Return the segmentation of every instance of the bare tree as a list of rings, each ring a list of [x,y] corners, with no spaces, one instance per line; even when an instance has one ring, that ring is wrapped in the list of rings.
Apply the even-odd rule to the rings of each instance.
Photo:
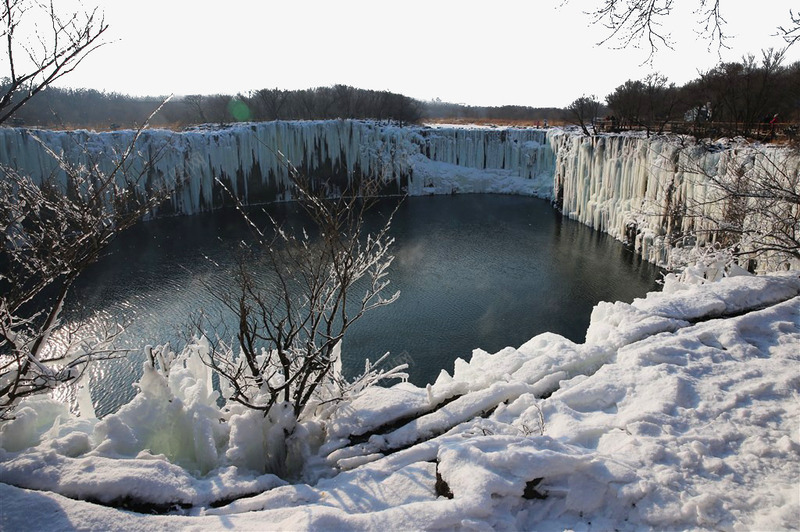
[[[77,382],[90,361],[115,355],[108,344],[120,329],[111,325],[100,337],[82,337],[73,330],[65,330],[58,342],[52,338],[61,323],[61,311],[72,286],[87,266],[97,260],[114,236],[137,221],[170,193],[144,182],[158,153],[151,153],[145,162],[135,148],[141,129],[134,134],[129,145],[116,152],[95,152],[84,146],[76,146],[85,156],[84,164],[71,163],[42,143],[43,149],[58,162],[52,175],[29,176],[9,166],[0,166],[0,420],[10,418],[15,405],[24,397],[49,391],[63,384]],[[0,124],[53,82],[72,71],[93,51],[103,44],[101,37],[108,27],[96,9],[86,13],[57,11],[53,1],[3,0],[1,11],[9,72],[0,99]],[[31,29],[34,40],[19,38]]]
[[[339,346],[347,330],[367,312],[395,301],[399,293],[383,296],[389,285],[386,275],[394,257],[389,252],[393,239],[389,234],[391,214],[376,232],[368,233],[366,213],[374,203],[379,181],[365,179],[343,193],[334,196],[327,186],[316,186],[292,168],[291,177],[295,198],[312,223],[313,232],[284,227],[271,218],[269,229],[262,231],[238,205],[255,234],[256,243],[245,248],[239,258],[235,272],[236,288],[234,293],[208,288],[236,321],[236,349],[217,338],[207,362],[220,376],[228,399],[267,414],[275,405],[291,409],[298,418],[325,384],[330,382],[340,362]]]
[[[581,128],[585,135],[590,135],[587,125],[595,125],[600,109],[601,104],[594,95],[588,96],[583,95],[572,102],[567,108],[574,120]]]
[[[645,129],[649,138],[651,131],[661,135],[670,120],[674,119],[676,115],[676,108],[679,102],[679,91],[673,83],[669,83],[666,77],[656,73],[648,75],[644,80],[629,80],[619,87],[605,99],[609,107],[616,115],[621,124],[630,127],[640,127]]]
[[[260,106],[263,110],[263,117],[269,120],[278,120],[282,117],[281,112],[288,98],[288,92],[277,88],[272,89],[261,89],[257,91],[251,96],[259,102]]]
[[[194,115],[191,120],[202,122],[200,123],[207,123],[208,119],[205,112],[207,101],[207,97],[202,95],[197,94],[195,95],[187,95],[183,97],[181,101],[188,107],[190,108]]]
[[[120,330],[113,326],[99,337],[85,337],[69,331],[56,342],[52,336],[61,326],[61,312],[70,290],[83,271],[94,262],[117,234],[135,223],[171,193],[167,188],[143,190],[153,158],[143,163],[135,148],[140,129],[129,144],[121,153],[92,155],[88,149],[82,148],[89,159],[88,164],[73,164],[46,147],[47,152],[58,161],[58,169],[50,176],[43,176],[40,182],[9,167],[0,167],[0,331],[0,420],[8,417],[19,400],[78,380],[90,362],[115,355],[109,343]],[[106,173],[100,169],[109,166],[101,157],[111,157],[112,170]]]
[[[102,38],[108,28],[102,15],[97,8],[87,12],[61,12],[56,9],[54,1],[20,0],[3,0],[0,10],[5,57],[9,71],[0,93],[0,123],[4,122],[35,95],[60,78],[70,73],[92,52],[104,44]]]

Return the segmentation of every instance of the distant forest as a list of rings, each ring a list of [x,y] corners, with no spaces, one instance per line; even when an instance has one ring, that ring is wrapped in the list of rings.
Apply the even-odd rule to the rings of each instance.
[[[396,93],[361,89],[343,85],[299,90],[263,89],[246,94],[230,95],[190,95],[172,98],[151,121],[152,126],[179,129],[187,126],[204,123],[225,123],[255,121],[325,119],[365,119],[390,120],[402,123],[417,123],[424,119],[487,119],[533,123],[546,120],[563,122],[568,117],[564,109],[540,109],[521,106],[475,107],[438,101],[424,102]],[[116,129],[134,127],[142,124],[163,101],[163,97],[135,97],[114,93],[106,93],[91,89],[64,89],[50,87],[40,93],[14,115],[14,124],[27,127]]]
[[[606,124],[612,118],[616,129],[639,129],[655,133],[666,131],[686,130],[684,126],[700,127],[699,134],[720,134],[762,138],[764,131],[795,138],[800,121],[800,61],[784,67],[782,52],[762,51],[760,59],[753,55],[746,56],[740,62],[722,63],[682,86],[677,86],[662,75],[653,74],[641,80],[628,80],[604,98],[608,110],[598,112],[594,117],[607,117]],[[570,106],[573,117],[580,123],[581,113],[585,120],[587,101],[579,99]]]
[[[690,124],[691,131],[703,135],[721,133],[755,136],[771,123],[781,123],[780,131],[795,136],[800,122],[800,61],[784,67],[781,53],[762,51],[760,59],[750,54],[738,62],[722,63],[680,87],[657,73],[640,80],[627,80],[602,100],[594,95],[580,97],[564,109],[519,106],[479,107],[440,101],[422,101],[387,91],[366,90],[344,85],[297,90],[263,89],[235,95],[189,95],[172,98],[151,122],[151,126],[178,129],[197,124],[279,120],[330,119],[372,119],[411,123],[441,121],[494,123],[506,125],[545,125],[578,124],[586,131],[637,129],[655,133],[667,131],[685,132]],[[116,129],[140,126],[164,100],[158,97],[136,97],[87,89],[62,89],[50,87],[38,94],[14,116],[13,124],[26,127]]]

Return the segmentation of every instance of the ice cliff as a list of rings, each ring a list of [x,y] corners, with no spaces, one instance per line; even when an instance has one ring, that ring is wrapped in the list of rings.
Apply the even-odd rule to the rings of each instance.
[[[470,181],[469,175],[460,179],[453,168],[502,171],[505,177],[531,178],[552,175],[552,152],[546,140],[546,132],[539,130],[514,130],[401,127],[373,122],[336,120],[255,123],[215,129],[203,128],[178,133],[164,130],[145,130],[136,143],[137,155],[128,173],[132,175],[145,174],[139,185],[143,195],[152,185],[184,183],[172,200],[171,211],[187,215],[224,205],[224,197],[214,178],[223,179],[246,204],[286,198],[290,166],[312,176],[324,176],[340,187],[358,175],[376,176],[385,180],[397,192],[404,190],[411,194],[434,193],[446,173],[449,193],[460,191],[495,191],[457,188],[458,181]],[[67,132],[2,129],[0,133],[0,163],[25,171],[34,177],[56,175],[63,182],[67,178],[53,154],[71,163],[81,165],[93,164],[110,170],[135,136],[133,131],[95,133],[84,131]]]
[[[711,145],[683,144],[675,139],[637,137],[629,134],[587,137],[563,130],[444,127],[406,127],[367,121],[334,120],[255,123],[213,128],[201,127],[187,131],[145,130],[136,143],[136,152],[127,174],[144,175],[137,185],[140,195],[163,183],[178,190],[164,210],[187,215],[231,203],[215,180],[220,178],[245,204],[287,199],[290,166],[310,176],[327,178],[334,188],[342,188],[352,179],[361,175],[379,177],[388,183],[388,191],[413,195],[481,192],[527,194],[552,199],[567,216],[627,242],[652,263],[667,264],[674,246],[692,246],[697,230],[709,229],[704,219],[710,210],[725,208],[715,200],[709,177],[785,163],[787,156],[782,150],[741,145]],[[54,155],[76,165],[95,165],[109,170],[135,137],[132,131],[98,133],[83,131],[65,132],[0,129],[0,163],[23,170],[35,178],[54,175],[64,183],[67,177]],[[799,162],[796,157],[787,164],[796,175]]]
[[[719,236],[720,225],[711,221],[726,223],[733,215],[735,206],[729,201],[721,201],[721,187],[712,183],[716,181],[734,189],[747,181],[758,182],[766,171],[777,175],[776,188],[796,187],[800,158],[783,148],[772,146],[761,146],[726,140],[710,144],[697,144],[676,138],[647,138],[630,134],[587,137],[557,132],[549,135],[549,143],[556,159],[553,177],[554,200],[567,216],[630,244],[648,261],[658,264],[668,264],[676,246],[692,246],[697,238],[708,242]],[[746,226],[768,223],[763,220],[742,220]],[[761,267],[775,269],[776,265],[766,265],[762,259]],[[758,210],[750,207],[749,211],[754,214]]]

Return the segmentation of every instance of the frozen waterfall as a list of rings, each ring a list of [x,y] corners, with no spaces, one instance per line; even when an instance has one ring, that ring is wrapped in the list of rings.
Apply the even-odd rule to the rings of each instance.
[[[670,265],[670,256],[677,247],[708,243],[718,236],[720,227],[711,221],[726,222],[729,205],[721,200],[720,186],[714,186],[712,180],[735,183],[736,178],[758,181],[765,172],[786,174],[786,186],[797,185],[800,158],[789,150],[774,146],[756,146],[740,142],[726,141],[708,145],[681,142],[674,138],[646,138],[634,135],[610,135],[589,137],[555,131],[548,137],[556,159],[553,177],[554,200],[566,215],[629,244],[648,261],[661,265]],[[739,221],[751,227],[765,222],[756,218]],[[760,257],[760,268],[775,269],[776,264],[767,265],[768,257]]]
[[[138,193],[144,195],[155,186],[165,185],[177,190],[164,210],[185,215],[225,206],[227,198],[215,180],[222,180],[244,204],[289,199],[289,165],[310,176],[325,179],[336,191],[360,176],[378,177],[387,183],[388,191],[412,195],[466,193],[503,193],[535,195],[553,200],[567,216],[630,244],[648,261],[667,265],[674,245],[693,245],[697,230],[706,229],[703,213],[689,209],[719,209],[707,176],[720,176],[747,166],[761,166],[789,156],[781,150],[751,147],[682,145],[673,139],[620,135],[582,136],[571,131],[480,127],[406,127],[371,121],[332,120],[328,121],[283,121],[197,128],[187,131],[145,130],[138,139],[128,173],[145,174],[138,184]],[[0,128],[0,163],[25,172],[38,180],[51,175],[65,184],[66,175],[56,158],[78,165],[94,165],[108,172],[134,138],[135,132],[46,131]],[[792,162],[795,173],[799,161]]]
[[[214,179],[222,179],[245,204],[286,199],[289,170],[292,166],[313,177],[324,177],[341,188],[358,175],[382,178],[398,192],[422,193],[427,183],[415,182],[415,168],[420,167],[422,179],[452,178],[451,166],[480,170],[498,170],[524,179],[552,175],[552,155],[544,131],[403,127],[366,121],[335,120],[331,121],[299,121],[244,124],[215,129],[198,129],[182,132],[146,129],[136,142],[136,153],[129,174],[146,174],[139,184],[139,193],[144,195],[151,186],[163,184],[178,190],[172,199],[171,211],[190,214],[219,207],[225,201]],[[84,131],[63,132],[0,128],[0,163],[25,172],[37,179],[53,175],[64,184],[67,178],[57,159],[80,165],[97,165],[108,172],[134,138],[134,131],[96,133]],[[423,170],[424,161],[445,163],[436,172],[430,166]]]

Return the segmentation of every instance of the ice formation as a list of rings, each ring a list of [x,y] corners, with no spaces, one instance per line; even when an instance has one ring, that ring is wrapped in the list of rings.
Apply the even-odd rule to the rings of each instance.
[[[544,131],[525,129],[510,130],[402,127],[365,121],[337,121],[273,122],[237,125],[221,129],[200,129],[178,133],[162,130],[146,130],[137,141],[138,155],[128,174],[137,175],[149,164],[145,177],[140,183],[140,194],[146,194],[148,185],[164,183],[171,187],[184,183],[172,200],[173,212],[189,214],[212,209],[222,203],[215,177],[227,182],[235,194],[246,203],[284,199],[290,165],[313,176],[322,175],[341,185],[360,174],[379,177],[412,194],[434,193],[441,178],[447,177],[447,194],[458,190],[459,176],[445,171],[453,168],[500,171],[503,178],[533,179],[552,175],[552,154]],[[65,132],[1,129],[0,134],[0,163],[24,170],[31,176],[57,175],[63,183],[67,176],[45,147],[72,164],[97,164],[108,171],[134,137],[134,131],[97,133],[84,131]],[[422,168],[426,162],[439,163],[439,168]],[[466,186],[461,191],[481,191]]]
[[[786,163],[787,173],[797,173],[800,160],[779,149],[762,147],[757,149],[740,144],[704,146],[677,143],[674,139],[621,135],[584,136],[560,129],[509,129],[469,127],[405,127],[369,121],[334,120],[255,123],[219,128],[203,128],[182,132],[146,129],[141,136],[128,174],[146,173],[137,188],[143,196],[154,185],[165,183],[169,188],[181,184],[167,209],[172,212],[190,214],[222,206],[227,201],[215,179],[221,179],[245,204],[286,199],[289,164],[312,176],[324,176],[336,187],[343,187],[358,174],[378,177],[390,184],[389,190],[413,195],[481,192],[535,195],[554,200],[566,215],[632,245],[647,261],[668,265],[674,245],[692,245],[694,241],[668,241],[667,235],[686,235],[709,226],[696,215],[724,207],[709,201],[714,198],[707,176],[722,176],[745,167],[757,168]],[[0,129],[0,163],[25,170],[32,176],[66,175],[46,148],[73,164],[93,164],[108,169],[133,138],[134,131],[98,133],[83,131],[69,132],[33,131]]]
[[[610,135],[589,137],[559,133],[548,136],[556,158],[554,177],[554,199],[561,207],[565,215],[630,244],[648,261],[664,265],[669,264],[675,242],[668,241],[668,235],[685,235],[690,238],[678,245],[692,245],[697,238],[713,238],[703,231],[714,228],[709,219],[723,220],[725,204],[718,201],[718,187],[713,187],[708,176],[721,180],[737,172],[750,172],[745,178],[755,180],[760,172],[771,171],[786,174],[788,187],[793,176],[796,184],[800,158],[781,148],[766,146],[755,147],[739,142],[720,143],[710,146],[683,144],[670,137],[649,138],[633,135]]]

